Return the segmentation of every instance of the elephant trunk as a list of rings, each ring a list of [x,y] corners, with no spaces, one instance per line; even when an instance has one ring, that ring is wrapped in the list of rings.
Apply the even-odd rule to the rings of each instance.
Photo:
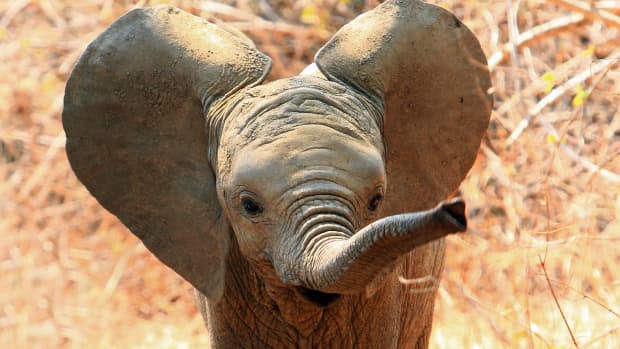
[[[456,199],[449,202],[445,202],[430,210],[391,216],[378,220],[363,228],[348,239],[332,240],[309,253],[312,263],[307,263],[310,270],[304,273],[307,277],[304,283],[306,287],[326,293],[351,294],[361,291],[368,284],[385,268],[402,256],[417,247],[450,234],[466,230],[465,203],[460,199]]]

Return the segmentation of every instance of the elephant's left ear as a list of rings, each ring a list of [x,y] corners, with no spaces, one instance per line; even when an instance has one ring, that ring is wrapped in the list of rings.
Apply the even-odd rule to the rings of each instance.
[[[316,55],[316,64],[328,79],[350,86],[372,100],[377,106],[385,108],[384,135],[387,148],[386,156],[388,176],[388,186],[385,205],[388,213],[393,213],[423,209],[431,207],[454,191],[472,166],[482,137],[488,125],[492,104],[490,77],[485,56],[477,39],[453,14],[439,7],[415,0],[407,1],[388,1],[344,26]]]

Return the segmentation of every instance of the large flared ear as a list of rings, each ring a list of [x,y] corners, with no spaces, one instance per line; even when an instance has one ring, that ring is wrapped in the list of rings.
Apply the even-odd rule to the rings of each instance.
[[[250,42],[192,15],[170,7],[132,10],[120,18],[90,44],[77,63],[67,83],[62,118],[67,137],[67,153],[72,167],[78,177],[105,208],[114,214],[162,261],[210,298],[219,298],[223,288],[224,263],[230,237],[229,228],[217,199],[214,175],[208,160],[206,115],[210,102],[220,98],[228,98],[243,88],[260,83],[268,73],[271,65],[270,59],[254,49]]]
[[[490,77],[485,56],[477,39],[455,16],[442,8],[415,0],[388,1],[344,26],[317,54],[315,62],[322,73],[329,79],[349,86],[364,95],[385,111],[384,132],[388,178],[385,207],[388,214],[429,208],[455,191],[473,164],[482,137],[488,125],[492,104]]]

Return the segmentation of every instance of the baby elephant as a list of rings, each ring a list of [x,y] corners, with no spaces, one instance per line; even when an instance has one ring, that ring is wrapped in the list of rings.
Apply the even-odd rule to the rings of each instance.
[[[458,199],[435,205],[455,191],[473,163],[491,112],[490,80],[486,59],[476,38],[458,19],[444,9],[415,0],[388,1],[343,27],[316,55],[314,64],[297,76],[261,84],[270,71],[271,61],[246,38],[169,6],[135,10],[118,19],[90,45],[78,61],[67,84],[63,116],[69,161],[78,177],[103,206],[118,217],[163,262],[194,286],[214,348],[423,348],[428,345],[437,282],[442,270],[446,235],[467,229],[463,202]]]

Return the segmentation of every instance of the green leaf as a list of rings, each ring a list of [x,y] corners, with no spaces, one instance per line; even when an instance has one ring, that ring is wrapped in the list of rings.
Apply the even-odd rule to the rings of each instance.
[[[576,93],[572,100],[572,106],[575,108],[579,107],[583,105],[588,96],[588,92],[587,92],[580,83],[576,87]]]
[[[589,45],[587,49],[581,53],[582,57],[588,57],[593,55],[595,48],[595,46],[593,45]]]
[[[545,89],[545,93],[547,93],[551,92],[551,91],[555,85],[555,77],[553,73],[554,72],[545,72],[541,77],[542,80],[546,82]]]
[[[321,23],[321,19],[319,15],[316,7],[311,5],[308,5],[303,8],[300,15],[300,20],[302,23],[311,24],[319,24]]]
[[[560,138],[562,139],[558,139],[558,136],[555,134],[549,133],[551,134],[547,134],[546,139],[546,141],[550,144],[566,144],[567,142],[567,138],[565,135]]]

